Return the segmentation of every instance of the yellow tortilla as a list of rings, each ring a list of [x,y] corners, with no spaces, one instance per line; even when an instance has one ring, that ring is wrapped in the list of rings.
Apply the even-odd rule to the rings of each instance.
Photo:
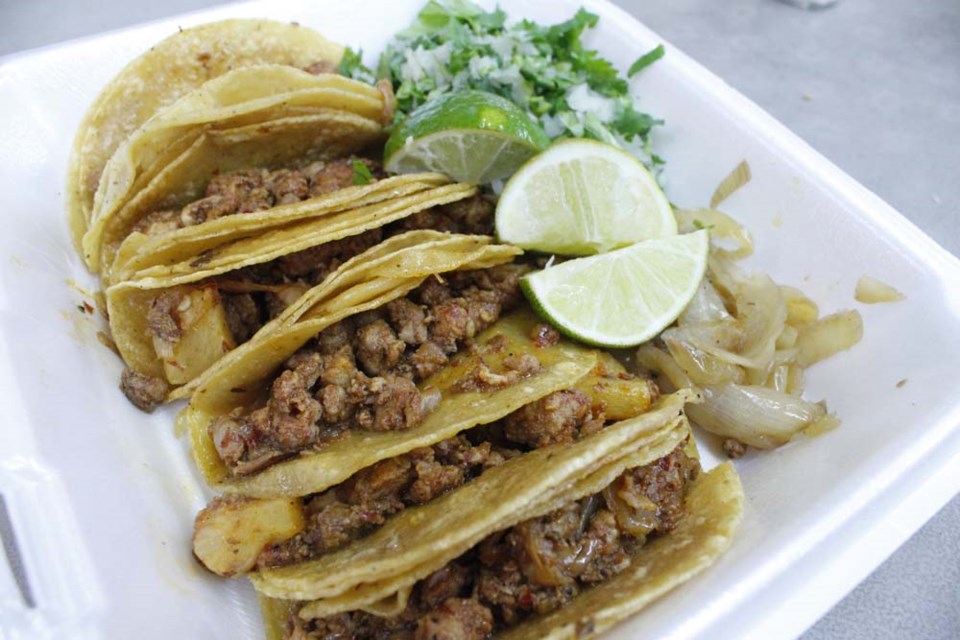
[[[137,232],[129,234],[121,245],[111,270],[111,277],[117,282],[137,278],[138,273],[152,266],[168,266],[183,262],[193,261],[203,253],[222,245],[267,229],[304,219],[318,217],[349,209],[359,208],[396,198],[414,194],[449,183],[449,179],[440,173],[404,174],[387,178],[365,185],[351,186],[323,196],[312,198],[304,202],[277,206],[267,210],[226,216],[157,236],[150,236]]]
[[[477,188],[469,184],[455,183],[361,207],[337,211],[325,216],[304,217],[289,224],[263,229],[258,233],[216,246],[194,254],[174,264],[147,267],[122,285],[140,288],[153,288],[187,283],[219,275],[245,267],[268,262],[283,256],[375,229],[433,207],[451,203],[472,196]],[[291,206],[306,212],[309,200]]]
[[[385,123],[386,110],[384,96],[370,85],[331,74],[316,76],[294,68],[280,65],[265,65],[238,69],[208,82],[153,117],[132,134],[115,152],[103,169],[100,186],[95,196],[89,233],[100,233],[110,217],[147,185],[171,161],[170,146],[192,137],[197,138],[205,131],[227,131],[269,126],[274,122],[319,115],[331,111],[354,115],[381,125]]]
[[[650,542],[641,549],[628,570],[612,579],[580,594],[572,603],[549,615],[537,618],[497,636],[506,640],[539,640],[544,638],[570,640],[595,637],[638,612],[669,591],[684,583],[710,566],[730,547],[742,514],[743,492],[739,478],[732,463],[727,462],[695,479],[686,500],[687,513],[675,530]]]
[[[77,132],[68,169],[67,198],[71,234],[78,249],[91,217],[94,198],[104,166],[117,148],[141,125],[163,108],[207,81],[233,69],[268,63],[305,67],[319,61],[339,62],[344,49],[311,30],[298,25],[265,20],[233,19],[181,30],[153,46],[119,72],[101,92],[88,110]]]
[[[686,391],[662,398],[651,410],[637,417],[616,423],[577,443],[534,450],[488,471],[459,489],[419,507],[405,509],[371,535],[317,559],[287,567],[263,570],[250,577],[257,590],[270,597],[299,600],[337,599],[336,607],[341,611],[356,609],[359,604],[372,604],[432,573],[474,546],[491,533],[553,510],[561,503],[594,493],[610,482],[628,466],[618,466],[617,472],[608,465],[645,463],[669,453],[687,437],[681,417],[683,404],[691,396]],[[607,480],[596,489],[598,474]],[[330,603],[319,605],[330,613]],[[302,615],[314,617],[311,609]]]
[[[535,353],[542,365],[542,370],[507,387],[485,391],[456,391],[455,382],[470,373],[480,362],[479,354],[467,352],[460,353],[450,365],[418,386],[436,388],[441,394],[440,405],[418,425],[408,430],[383,432],[352,431],[316,452],[306,452],[300,456],[272,466],[254,475],[235,479],[228,479],[208,433],[208,427],[217,416],[190,406],[179,417],[190,428],[195,458],[208,479],[222,491],[260,498],[283,496],[303,496],[322,491],[345,480],[358,471],[379,461],[397,456],[419,447],[430,446],[480,424],[490,423],[550,393],[566,388],[590,372],[597,360],[593,351],[566,342],[540,349],[533,348],[528,333],[537,321],[531,314],[520,313],[502,320],[478,338],[479,345],[498,333],[507,339],[507,346],[501,353],[485,355],[483,359],[493,372],[503,372],[503,358],[510,353]],[[298,340],[283,345],[284,359],[293,353],[292,349],[305,335],[294,326],[293,330],[279,333],[296,336]],[[193,405],[199,404],[203,397],[198,391]]]
[[[571,640],[596,637],[708,568],[729,548],[741,518],[744,497],[739,478],[731,462],[727,462],[706,473],[702,473],[692,484],[685,500],[687,513],[674,530],[647,543],[633,556],[630,568],[612,579],[580,593],[571,603],[548,615],[535,617],[494,637],[505,640]],[[308,602],[298,610],[298,601],[270,597],[263,592],[259,593],[268,637],[280,637],[291,614],[297,614],[305,620],[361,609],[373,614],[388,617],[402,612],[415,582],[429,575],[455,556],[443,553],[444,560],[437,558],[414,570],[413,575],[420,577],[383,583],[368,583],[355,590],[330,598]],[[672,440],[665,440],[657,446],[630,454],[601,468],[579,482],[562,499],[544,502],[539,508],[526,512],[524,519],[548,513],[568,502],[601,490],[625,469],[649,462],[649,456],[665,451]],[[385,588],[401,585],[396,592],[380,600],[374,600]],[[499,530],[513,526],[505,523]]]
[[[208,183],[215,175],[245,169],[274,167],[315,160],[325,160],[346,156],[363,150],[382,138],[380,123],[344,111],[322,110],[306,116],[283,118],[266,123],[221,130],[199,130],[184,135],[188,140],[191,135],[197,136],[187,149],[176,158],[163,165],[153,177],[117,210],[91,220],[90,227],[83,238],[83,255],[92,271],[104,270],[111,264],[120,244],[143,215],[163,208],[176,208],[201,197]]]

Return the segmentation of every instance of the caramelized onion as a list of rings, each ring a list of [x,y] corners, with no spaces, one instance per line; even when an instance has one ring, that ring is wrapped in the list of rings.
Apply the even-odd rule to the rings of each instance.
[[[704,402],[699,405],[689,405],[686,410],[694,421],[707,430],[718,435],[734,438],[742,443],[761,449],[768,449],[784,444],[796,433],[824,416],[826,412],[821,405],[809,402],[795,396],[762,386],[728,384],[714,387],[703,387]]]

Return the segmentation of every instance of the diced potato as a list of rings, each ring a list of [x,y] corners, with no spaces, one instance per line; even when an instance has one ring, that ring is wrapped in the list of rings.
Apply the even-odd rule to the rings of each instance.
[[[185,384],[203,372],[227,352],[237,346],[227,323],[225,310],[217,287],[213,284],[186,290],[182,295],[175,311],[177,324],[181,334],[175,340],[154,334],[153,340],[156,353],[162,360],[166,377],[171,384]]]
[[[305,525],[300,498],[282,498],[265,500],[233,496],[229,496],[216,499],[196,517],[193,540],[194,554],[210,571],[222,576],[232,576],[248,572],[255,566],[258,557],[265,546],[286,540],[303,530]]]
[[[591,374],[581,379],[575,387],[589,397],[594,408],[603,410],[607,420],[622,420],[636,416],[646,411],[655,400],[657,391],[653,382],[643,378],[633,378],[621,379],[614,377],[605,377]]]
[[[800,366],[807,367],[840,351],[849,349],[861,340],[863,332],[863,325],[861,316],[856,310],[836,313],[821,319],[800,329],[796,344],[799,350],[796,360]]]

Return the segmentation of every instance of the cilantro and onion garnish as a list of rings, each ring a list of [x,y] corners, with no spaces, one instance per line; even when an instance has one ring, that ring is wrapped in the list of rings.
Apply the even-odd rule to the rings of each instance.
[[[625,148],[653,169],[664,162],[650,149],[649,131],[663,122],[637,109],[635,96],[631,94],[628,80],[613,64],[582,44],[584,31],[596,25],[599,17],[582,9],[567,21],[547,26],[527,20],[508,24],[506,14],[500,8],[489,12],[467,0],[430,0],[410,27],[396,35],[384,51],[375,72],[362,64],[360,53],[348,50],[339,68],[342,74],[370,82],[386,77],[392,81],[397,99],[396,123],[433,98],[470,88],[490,92],[507,98],[526,111],[550,138],[590,138]],[[658,47],[638,59],[627,72],[631,77],[663,56],[663,47]]]

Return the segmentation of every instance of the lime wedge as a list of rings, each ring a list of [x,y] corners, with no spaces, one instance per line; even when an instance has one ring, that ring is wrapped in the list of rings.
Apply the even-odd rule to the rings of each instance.
[[[519,107],[505,98],[484,91],[466,90],[443,95],[426,103],[414,111],[390,136],[384,148],[384,166],[387,171],[395,173],[434,171],[446,174],[457,181],[483,183],[508,177],[526,161],[549,145],[549,139],[540,127]]]
[[[571,260],[524,277],[520,283],[524,292],[538,313],[566,335],[589,344],[607,347],[625,347],[638,345],[652,338],[674,321],[694,296],[706,270],[709,239],[705,229],[693,233],[649,240],[604,254]]]
[[[526,249],[565,255],[590,255],[629,245],[639,241],[677,234],[676,221],[669,202],[653,177],[643,164],[627,153],[613,146],[591,140],[577,139],[559,142],[524,165],[508,182],[500,198],[496,212],[496,230],[501,241],[514,244]]]

